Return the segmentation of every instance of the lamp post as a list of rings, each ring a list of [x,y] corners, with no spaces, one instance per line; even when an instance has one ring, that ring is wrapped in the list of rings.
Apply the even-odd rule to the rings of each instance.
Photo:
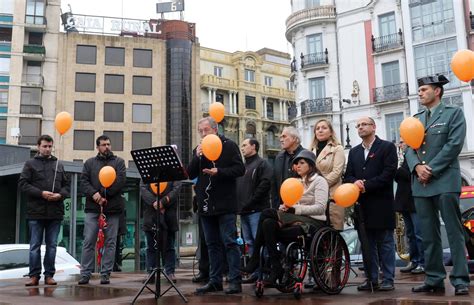
[[[353,147],[350,145],[349,130],[350,130],[349,127],[348,123],[346,123],[346,142],[345,149],[350,149]]]
[[[343,103],[347,103],[349,105],[351,104],[351,100],[349,99],[341,99],[343,100],[339,100],[340,112],[340,128],[341,142],[343,138],[343,111],[342,113],[343,107]],[[347,136],[346,141],[349,141],[345,148],[351,148],[350,143],[348,132],[348,125],[346,124],[347,128],[346,126]]]

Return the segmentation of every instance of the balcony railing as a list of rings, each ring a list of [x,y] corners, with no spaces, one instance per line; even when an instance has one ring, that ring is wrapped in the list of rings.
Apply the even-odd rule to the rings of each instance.
[[[44,79],[42,75],[34,74],[24,74],[23,77],[23,82],[29,84],[27,85],[32,85],[43,86],[44,80]]]
[[[327,65],[328,63],[328,52],[327,47],[324,52],[311,53],[309,54],[303,55],[303,53],[301,53],[301,69],[312,66]]]
[[[402,83],[393,85],[388,86],[380,87],[374,89],[374,96],[375,102],[395,101],[398,100],[409,97],[408,96],[408,84],[406,83]]]
[[[220,77],[213,75],[207,74],[201,76],[201,83],[204,84],[209,84],[227,87],[236,87],[236,85],[235,81],[230,79]]]
[[[45,25],[47,24],[46,19],[46,17],[38,15],[26,15],[25,22],[26,24],[41,25]]]
[[[291,121],[295,119],[297,115],[297,108],[295,104],[291,103],[291,104],[288,109],[288,117],[289,121]]]
[[[45,47],[41,45],[24,45],[24,46],[23,52],[25,53],[40,54],[44,55],[45,53]]]
[[[301,114],[302,116],[306,115],[332,112],[332,98],[328,97],[325,98],[315,99],[306,100],[301,103]]]
[[[43,109],[42,106],[38,105],[20,105],[20,113],[23,114],[41,114],[43,113]]]
[[[299,23],[304,23],[312,21],[319,21],[334,20],[335,22],[336,16],[336,7],[333,5],[324,5],[306,9],[295,12],[288,17],[286,21],[287,35],[289,30]]]
[[[398,32],[399,33],[396,33],[379,37],[375,38],[372,34],[372,48],[373,52],[381,52],[386,51],[392,49],[396,49],[402,47],[403,47],[404,42],[403,41],[403,34],[400,28]]]

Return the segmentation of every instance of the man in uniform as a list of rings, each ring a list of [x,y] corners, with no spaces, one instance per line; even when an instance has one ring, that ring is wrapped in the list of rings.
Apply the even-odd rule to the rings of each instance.
[[[466,124],[462,110],[457,107],[445,105],[441,101],[444,90],[442,86],[450,81],[442,75],[418,78],[418,93],[421,104],[427,108],[416,114],[424,126],[425,132],[424,142],[418,150],[408,149],[406,156],[409,168],[412,175],[412,188],[416,209],[419,216],[425,256],[425,271],[426,275],[424,284],[412,288],[412,292],[443,292],[446,273],[444,268],[439,215],[440,214],[445,224],[447,235],[450,242],[450,250],[453,261],[453,268],[450,275],[450,282],[455,288],[455,295],[469,295],[469,276],[465,254],[464,239],[459,206],[459,197],[461,189],[461,178],[458,157],[462,149],[466,133]]]

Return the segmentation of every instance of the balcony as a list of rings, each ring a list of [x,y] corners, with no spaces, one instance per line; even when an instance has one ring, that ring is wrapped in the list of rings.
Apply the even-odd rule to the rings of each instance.
[[[326,113],[332,112],[332,98],[328,97],[325,98],[315,99],[306,100],[301,103],[301,116]]]
[[[20,113],[23,114],[37,114],[41,115],[43,113],[43,109],[42,106],[38,105],[20,105]]]
[[[392,34],[375,38],[372,34],[372,36],[371,41],[372,39],[372,49],[374,53],[378,53],[396,49],[403,48],[403,34],[400,28],[398,33],[396,33]]]
[[[402,83],[394,85],[393,85],[375,88],[374,91],[374,102],[378,103],[379,102],[395,101],[407,98],[408,96],[408,84],[406,83]]]
[[[36,61],[40,61],[44,60],[45,54],[45,47],[41,45],[24,45],[23,54],[24,52],[24,59],[29,60]]]
[[[42,87],[44,83],[44,79],[42,75],[34,74],[24,74],[22,78],[24,87],[25,86],[33,86]]]
[[[305,55],[304,56],[302,52],[300,57],[301,61],[301,69],[304,70],[309,69],[315,67],[322,67],[320,66],[326,67],[328,64],[328,52],[327,47],[324,52],[311,53]]]
[[[26,15],[25,18],[25,28],[30,32],[46,32],[46,26],[47,24],[46,17],[37,15]]]
[[[236,89],[237,84],[235,80],[233,80],[225,78],[215,76],[215,75],[206,74],[201,76],[201,88],[206,87],[215,87],[229,89]]]
[[[265,96],[273,97],[274,98],[281,98],[290,100],[294,100],[294,91],[287,90],[287,89],[271,87],[269,86],[262,86],[262,92],[263,90]]]
[[[301,26],[312,24],[327,22],[336,22],[336,7],[333,5],[324,5],[302,10],[295,12],[288,17],[286,21],[286,37],[288,41],[290,41],[294,31],[295,32]]]

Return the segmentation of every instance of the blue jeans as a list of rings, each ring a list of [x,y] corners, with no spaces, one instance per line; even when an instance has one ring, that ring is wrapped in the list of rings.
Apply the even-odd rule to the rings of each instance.
[[[92,272],[94,271],[96,246],[97,237],[99,229],[98,221],[99,213],[85,213],[84,226],[84,234],[83,247],[81,261],[81,275],[91,277]],[[116,245],[120,214],[115,214],[106,216],[107,227],[104,231],[105,238],[104,251],[101,261],[101,266],[98,268],[101,275],[110,275],[113,268],[115,257]]]
[[[261,212],[256,212],[254,213],[241,215],[242,236],[249,249],[249,256],[252,256],[254,249],[254,244],[256,237],[259,219],[261,214]]]
[[[42,269],[41,260],[41,247],[44,237],[46,248],[43,264],[45,269],[44,274],[45,277],[53,277],[55,273],[55,262],[57,243],[58,236],[61,224],[61,220],[29,220],[28,223],[29,227],[30,241],[29,264],[29,277],[40,277]]]
[[[222,277],[224,266],[222,243],[224,245],[229,271],[228,278],[231,283],[241,283],[240,264],[240,250],[236,240],[237,236],[236,221],[236,214],[228,213],[230,214],[225,214],[209,216],[203,216],[201,218],[209,256],[210,266],[210,270],[209,274],[210,278],[209,282],[215,284],[222,284]]]
[[[424,252],[422,244],[422,240],[418,216],[416,213],[404,212],[401,214],[403,215],[406,231],[406,235],[408,239],[410,259],[413,263],[417,265],[424,266]]]
[[[383,282],[393,284],[394,280],[395,266],[395,245],[393,233],[393,230],[373,229],[367,229],[367,233],[370,247],[370,258],[365,258],[370,266],[370,276],[368,276],[366,271],[366,276],[374,283],[378,283],[379,267],[379,261],[380,263],[380,268],[383,274]]]

